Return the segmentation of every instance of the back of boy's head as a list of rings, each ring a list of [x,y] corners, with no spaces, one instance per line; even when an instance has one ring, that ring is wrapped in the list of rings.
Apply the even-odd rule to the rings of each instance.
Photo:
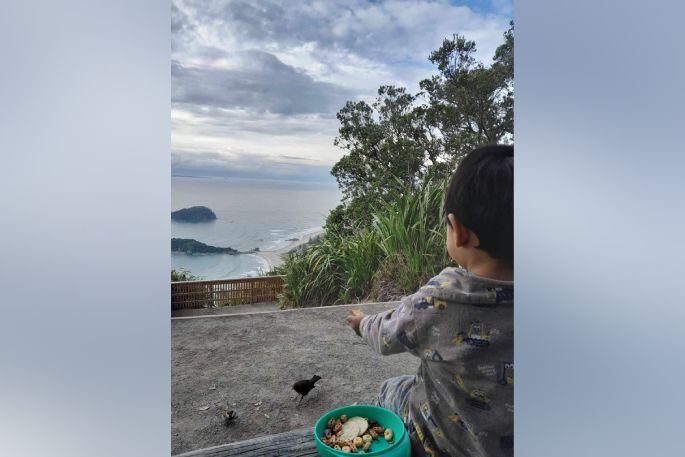
[[[475,149],[463,158],[453,176],[445,194],[444,207],[445,216],[452,213],[460,223],[477,235],[479,242],[478,248],[486,252],[490,257],[501,260],[513,265],[514,217],[513,193],[514,173],[513,163],[514,147],[509,145],[489,145]]]

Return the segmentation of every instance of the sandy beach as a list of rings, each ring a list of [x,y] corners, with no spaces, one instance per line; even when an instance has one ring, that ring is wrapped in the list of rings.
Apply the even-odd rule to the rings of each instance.
[[[274,250],[267,250],[258,252],[254,254],[258,256],[265,261],[266,265],[265,271],[271,271],[274,267],[279,266],[283,263],[283,256],[292,250],[299,246],[307,243],[312,239],[325,233],[322,227],[317,230],[302,236],[296,241],[291,241],[286,245],[281,248]]]

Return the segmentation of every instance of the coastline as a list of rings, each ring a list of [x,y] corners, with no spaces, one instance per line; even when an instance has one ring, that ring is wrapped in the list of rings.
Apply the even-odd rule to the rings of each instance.
[[[323,228],[320,227],[303,235],[296,241],[291,241],[281,248],[256,252],[250,254],[257,256],[262,260],[266,267],[264,270],[266,272],[270,271],[274,268],[283,264],[283,256],[292,250],[304,244],[321,235],[325,232]]]

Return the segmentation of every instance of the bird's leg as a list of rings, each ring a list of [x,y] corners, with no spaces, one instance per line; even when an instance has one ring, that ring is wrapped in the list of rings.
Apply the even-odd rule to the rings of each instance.
[[[299,406],[303,399],[304,399],[304,395],[301,395],[300,399],[297,406]]]

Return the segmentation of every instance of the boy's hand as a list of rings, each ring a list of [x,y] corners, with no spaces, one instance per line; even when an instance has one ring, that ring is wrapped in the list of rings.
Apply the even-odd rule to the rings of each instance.
[[[357,309],[352,309],[348,314],[346,319],[347,323],[355,332],[359,336],[361,336],[360,329],[360,324],[362,320],[365,315],[361,310]]]

